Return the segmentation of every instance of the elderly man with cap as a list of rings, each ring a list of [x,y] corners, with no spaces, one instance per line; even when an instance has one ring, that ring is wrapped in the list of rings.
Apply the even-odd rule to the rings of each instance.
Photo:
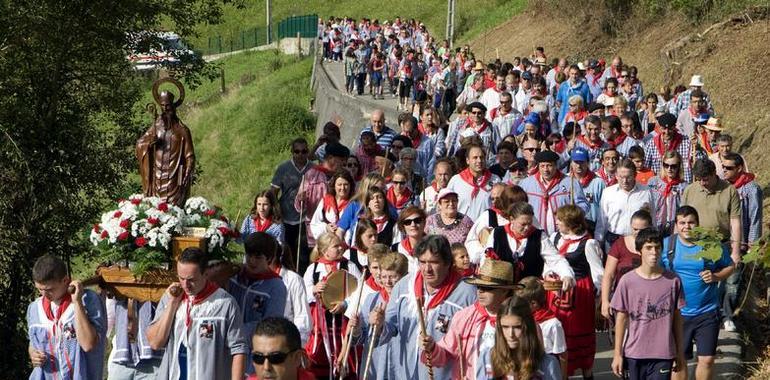
[[[589,152],[584,148],[578,147],[572,150],[570,157],[570,165],[569,176],[577,180],[586,198],[588,206],[588,210],[585,215],[591,231],[593,231],[599,216],[600,200],[606,185],[605,181],[593,173],[589,167],[590,161]]]
[[[518,185],[519,182],[524,179],[528,176],[528,162],[523,158],[519,157],[514,160],[508,168],[507,172],[503,178],[503,182],[507,185]]]
[[[510,92],[504,91],[500,94],[500,103],[499,107],[491,109],[488,113],[489,119],[492,125],[493,137],[493,142],[497,147],[503,140],[503,139],[514,132],[514,127],[522,122],[522,115],[518,110],[513,107],[513,96]]]
[[[338,169],[342,168],[342,164],[346,161],[350,153],[347,147],[339,143],[332,142],[326,145],[326,151],[324,159],[321,163],[309,169],[303,176],[294,202],[294,206],[297,211],[304,215],[304,220],[300,221],[305,224],[305,231],[309,231],[308,224],[318,205],[321,200],[327,192],[327,185],[332,176]],[[312,234],[308,233],[308,246],[314,246],[314,241]]]
[[[420,358],[423,363],[427,363],[429,356],[432,365],[439,368],[454,367],[451,379],[486,379],[492,368],[490,353],[495,345],[496,325],[496,314],[503,302],[514,295],[514,291],[518,286],[513,280],[514,272],[512,264],[506,261],[496,260],[486,260],[476,275],[464,279],[465,282],[475,286],[477,290],[477,302],[457,312],[449,326],[447,334],[439,341],[430,336],[422,336],[420,343],[422,351]],[[464,373],[459,372],[464,369]]]
[[[560,155],[551,151],[541,151],[534,156],[538,166],[538,171],[533,175],[519,182],[519,186],[527,193],[528,199],[535,211],[535,218],[539,224],[548,235],[557,232],[556,219],[556,212],[562,205],[573,204],[581,208],[584,212],[588,212],[588,204],[580,184],[577,180],[560,172],[556,166]]]
[[[487,109],[481,102],[474,102],[468,105],[469,114],[465,122],[462,122],[453,132],[448,141],[453,148],[449,151],[457,151],[460,147],[460,138],[466,131],[475,133],[482,141],[486,159],[489,165],[494,162],[493,130],[491,124],[485,117]],[[466,132],[465,137],[469,137]]]
[[[677,151],[682,159],[682,173],[684,181],[688,183],[692,181],[692,175],[691,164],[692,160],[691,151],[692,147],[689,139],[679,133],[676,129],[676,117],[672,114],[666,113],[657,118],[659,130],[653,138],[645,144],[645,166],[652,169],[656,174],[660,174],[662,161],[666,152],[671,151]]]
[[[379,109],[372,112],[370,119],[370,124],[366,127],[362,129],[361,134],[368,131],[374,133],[377,144],[384,149],[388,148],[397,134],[394,130],[386,126],[385,121],[385,112]],[[360,134],[358,141],[360,144]]]
[[[589,87],[590,93],[594,99],[602,93],[604,85],[604,81],[602,79],[602,68],[598,60],[594,59],[588,60],[587,72],[585,76],[586,81]]]
[[[493,185],[501,181],[499,177],[491,173],[487,168],[485,150],[482,146],[476,145],[470,145],[467,147],[466,162],[469,167],[452,177],[448,184],[447,188],[457,193],[459,197],[458,210],[473,220],[477,218],[491,205],[490,194]]]
[[[689,89],[683,92],[669,102],[669,112],[674,115],[679,115],[684,110],[691,105],[691,96],[694,91],[697,90],[701,91],[703,95],[703,100],[705,100],[707,110],[710,114],[714,113],[713,107],[708,95],[703,89],[704,83],[701,75],[693,75],[689,84]]]

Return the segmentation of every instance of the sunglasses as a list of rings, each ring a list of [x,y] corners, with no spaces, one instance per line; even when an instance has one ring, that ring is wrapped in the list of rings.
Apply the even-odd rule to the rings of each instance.
[[[540,148],[523,148],[524,151],[533,152],[533,151],[538,152],[540,151]]]
[[[306,150],[294,150],[293,152],[296,154],[305,154],[309,153],[309,150],[305,149]]]
[[[479,115],[485,113],[481,111],[471,111],[470,113],[474,115]]]
[[[400,185],[402,186],[406,184],[406,181],[390,181],[395,185]]]
[[[575,104],[569,104],[570,107],[576,107],[579,105]]]
[[[263,365],[266,359],[272,364],[280,364],[284,363],[289,355],[296,350],[293,350],[289,352],[275,352],[264,354],[257,352],[252,352],[252,361],[257,365]]]
[[[407,219],[403,221],[404,226],[408,226],[414,224],[421,224],[423,220],[422,218],[414,218],[412,219]]]
[[[679,167],[679,163],[674,164],[670,164],[664,163],[661,165],[666,169],[677,169]]]
[[[730,171],[735,170],[736,168],[736,166],[730,166],[722,165],[723,170]]]

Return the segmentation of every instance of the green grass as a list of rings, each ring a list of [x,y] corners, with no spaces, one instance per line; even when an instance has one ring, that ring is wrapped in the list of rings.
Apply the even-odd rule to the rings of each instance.
[[[312,14],[316,14],[325,19],[331,16],[349,16],[359,19],[363,17],[382,20],[393,20],[397,15],[404,19],[414,18],[425,23],[433,35],[440,41],[445,35],[447,7],[447,0],[390,0],[385,7],[381,1],[363,0],[305,0],[297,1],[279,0],[272,3],[272,19],[274,31],[277,31],[278,22],[288,17]],[[455,41],[465,42],[522,11],[527,4],[527,0],[456,0]],[[197,28],[200,36],[196,38],[191,38],[190,42],[197,48],[208,48],[208,37],[221,35],[225,41],[233,35],[240,42],[240,32],[266,25],[265,0],[243,0],[244,8],[238,9],[231,5],[224,5],[223,23],[216,25],[203,25]]]
[[[203,196],[224,208],[227,215],[234,219],[240,213],[241,219],[247,213],[257,192],[268,187],[276,166],[281,162],[289,158],[289,142],[300,135],[312,140],[315,118],[309,111],[311,93],[309,82],[313,59],[297,60],[293,57],[276,54],[272,52],[248,52],[224,59],[222,64],[226,72],[232,73],[229,81],[236,81],[243,76],[255,76],[254,80],[247,84],[230,88],[228,94],[179,116],[191,129],[195,146],[196,156],[202,172],[192,190],[192,195]],[[206,84],[191,92],[190,97],[202,99],[218,96],[219,82],[213,86]]]

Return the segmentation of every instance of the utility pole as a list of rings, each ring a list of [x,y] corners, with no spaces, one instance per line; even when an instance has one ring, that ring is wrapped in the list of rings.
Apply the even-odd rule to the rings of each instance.
[[[455,25],[454,26],[455,6],[456,0],[448,0],[447,9],[446,38],[449,42],[450,48],[453,46],[454,33],[454,29]]]
[[[272,0],[266,0],[266,26],[267,24],[266,33],[267,33],[266,44],[270,44],[271,43],[272,33],[271,12],[271,6]]]

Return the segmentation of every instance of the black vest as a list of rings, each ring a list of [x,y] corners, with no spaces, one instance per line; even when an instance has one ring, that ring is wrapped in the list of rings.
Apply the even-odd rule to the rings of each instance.
[[[383,244],[390,247],[393,243],[393,237],[394,239],[393,232],[394,226],[396,225],[397,221],[391,217],[389,217],[382,231],[377,234],[377,243]]]
[[[510,262],[514,268],[514,280],[517,284],[522,278],[533,276],[541,278],[544,266],[544,261],[541,255],[541,244],[542,230],[535,229],[529,237],[522,257],[518,257],[511,248],[508,241],[508,236],[505,230],[504,226],[494,228],[493,233],[494,241],[493,248],[498,257],[502,260]]]
[[[368,266],[366,266],[361,264],[359,260],[358,250],[354,248],[350,248],[350,256],[349,261],[352,263],[363,273],[363,269]]]
[[[312,277],[313,283],[314,285],[318,283],[320,279],[320,274],[317,270],[318,264],[320,263],[316,262],[313,265],[313,273]],[[343,270],[348,271],[348,260],[344,259],[340,261],[339,270]]]
[[[494,210],[490,209],[487,210],[488,214],[488,223],[489,227],[495,228],[500,226],[499,225],[497,215],[497,214]]]
[[[585,255],[585,249],[588,238],[580,242],[578,247],[574,252],[569,252],[564,256],[568,261],[574,272],[576,279],[579,279],[591,276],[590,266]],[[559,242],[561,238],[561,233],[556,233],[554,240],[554,245],[558,251],[559,248]]]

